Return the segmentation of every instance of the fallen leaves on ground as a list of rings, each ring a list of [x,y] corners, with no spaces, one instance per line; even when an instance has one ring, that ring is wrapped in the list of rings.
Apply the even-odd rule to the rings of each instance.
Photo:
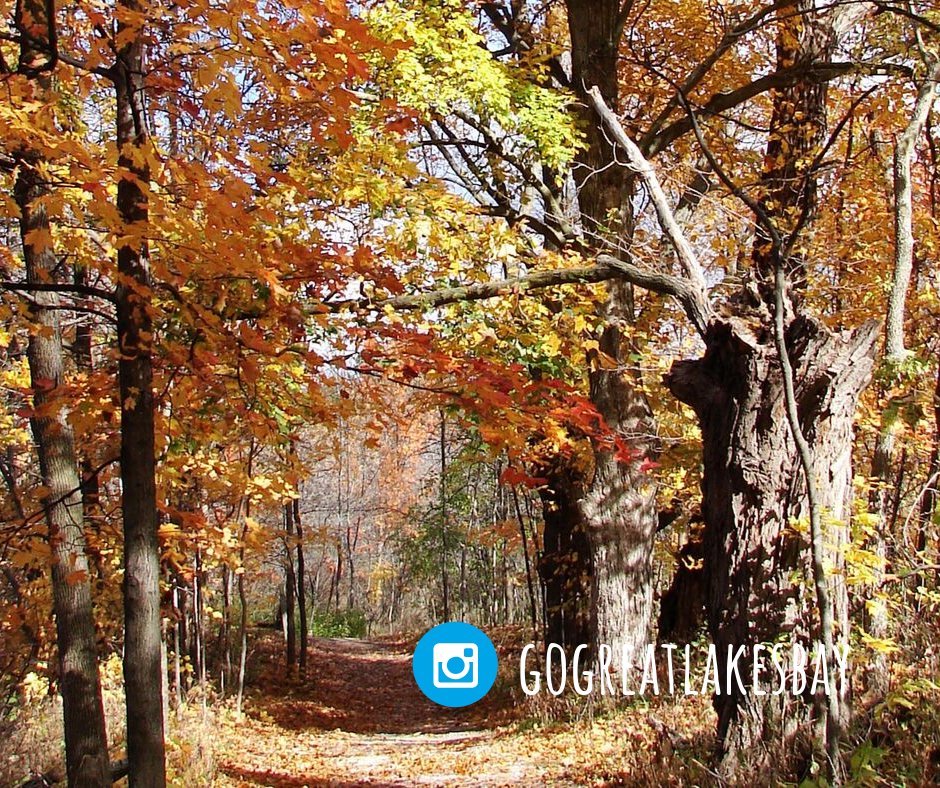
[[[667,784],[664,780],[702,779],[704,772],[695,754],[707,751],[713,720],[706,700],[686,699],[658,703],[654,713],[644,704],[594,717],[586,703],[580,707],[580,720],[539,724],[531,716],[537,711],[499,681],[486,699],[466,709],[444,709],[428,701],[417,688],[411,674],[411,642],[389,640],[314,639],[305,678],[287,673],[279,643],[274,636],[260,640],[251,661],[258,666],[240,722],[231,711],[218,717],[216,785],[277,787],[445,785],[449,786]],[[505,674],[511,677],[513,665],[507,658]]]

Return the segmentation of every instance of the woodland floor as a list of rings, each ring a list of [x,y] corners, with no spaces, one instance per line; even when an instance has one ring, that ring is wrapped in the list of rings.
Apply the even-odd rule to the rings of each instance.
[[[496,638],[501,668],[496,684],[484,700],[465,709],[445,709],[428,701],[416,687],[410,666],[414,641],[395,640],[312,639],[306,677],[290,676],[285,669],[280,639],[269,631],[256,642],[249,667],[251,678],[243,719],[218,726],[214,735],[216,785],[297,788],[304,786],[408,786],[674,785],[707,784],[700,760],[710,749],[714,720],[708,701],[640,705],[601,715],[588,706],[537,707],[516,689],[519,644],[507,645],[513,638]],[[545,721],[560,714],[565,721]]]
[[[246,720],[227,734],[238,737],[222,749],[227,754],[218,764],[220,785],[306,786],[401,785],[539,785],[559,780],[562,763],[546,763],[539,751],[525,752],[523,739],[513,735],[511,724],[515,715],[512,705],[489,699],[466,709],[444,709],[428,701],[415,686],[411,670],[411,645],[402,642],[315,638],[311,641],[307,677],[286,678],[283,662],[268,652],[278,644],[263,641],[255,657],[268,663],[256,676],[246,707]]]

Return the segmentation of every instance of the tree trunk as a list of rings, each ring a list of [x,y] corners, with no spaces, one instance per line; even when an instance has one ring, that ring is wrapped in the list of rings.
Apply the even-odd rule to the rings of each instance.
[[[440,463],[439,467],[440,471],[439,498],[441,515],[440,520],[440,540],[441,544],[440,567],[443,613],[443,621],[450,621],[448,572],[447,565],[448,558],[447,527],[448,523],[447,506],[446,473],[447,469],[446,454],[446,418],[443,408],[440,412],[440,431],[439,435]]]
[[[540,572],[547,587],[547,632],[563,636],[562,643],[587,643],[596,655],[599,644],[607,644],[615,651],[641,652],[648,640],[652,605],[651,549],[656,523],[654,482],[639,469],[651,448],[645,436],[653,434],[652,413],[636,381],[623,371],[629,354],[623,328],[633,321],[633,294],[630,285],[612,285],[604,314],[606,325],[599,342],[601,351],[617,362],[617,369],[608,369],[595,358],[588,359],[594,368],[590,376],[591,400],[610,428],[634,451],[629,462],[608,447],[595,447],[593,477],[581,484],[559,483],[542,495],[546,518],[546,538]],[[627,170],[616,163],[612,147],[591,109],[583,112],[588,143],[574,165],[582,230],[591,243],[600,248],[629,244],[633,222],[631,198],[634,183]],[[582,95],[596,85],[608,106],[616,111],[618,100],[618,52],[621,35],[620,3],[615,0],[567,0],[572,62],[572,85]],[[563,576],[553,580],[547,575],[550,570],[561,571]],[[581,492],[578,499],[562,500],[568,493]],[[554,549],[576,548],[555,554]]]
[[[30,332],[27,354],[35,407],[31,420],[44,490],[43,503],[49,536],[60,692],[62,700],[68,786],[96,786],[111,784],[105,720],[97,658],[95,625],[85,538],[85,518],[78,461],[73,433],[59,400],[65,375],[62,337],[57,308],[59,297],[53,292],[37,292],[31,296],[30,318],[36,327]],[[39,200],[50,192],[40,172],[41,158],[30,150],[15,153],[17,168],[14,197],[20,212],[20,228],[27,281],[33,283],[56,282],[57,260],[51,245],[39,245],[33,238],[49,237],[50,225],[46,210]],[[27,73],[44,62],[47,57],[29,42],[46,40],[49,34],[48,4],[34,0],[17,5],[16,25],[23,38],[19,55],[21,70]],[[51,82],[48,74],[39,74],[33,83],[39,101],[47,99]]]
[[[86,449],[78,447],[81,471],[81,484],[86,536],[92,534],[89,546],[89,556],[94,565],[96,576],[95,593],[103,590],[106,579],[104,562],[101,553],[101,529],[104,517],[100,501],[100,485],[98,471],[93,460],[93,454]],[[93,321],[89,314],[80,318],[76,326],[73,353],[77,368],[89,376],[94,372],[93,338]],[[73,269],[73,282],[79,287],[89,285],[88,269],[77,263]]]
[[[124,671],[126,694],[129,783],[132,788],[161,788],[166,784],[163,715],[158,711],[162,702],[158,521],[156,502],[154,408],[152,384],[152,336],[150,268],[146,243],[121,245],[118,250],[117,325],[120,361],[122,511],[124,530],[124,570],[125,638]],[[149,168],[142,157],[132,155],[147,145],[143,84],[145,71],[143,34],[137,31],[120,50],[113,70],[116,98],[118,166],[131,177],[118,177],[117,208],[125,225],[141,227],[148,222],[148,201],[142,186],[150,182]],[[145,11],[135,0],[120,0],[119,4],[135,19]],[[118,37],[132,32],[127,21],[118,22]]]
[[[292,552],[293,528],[293,515],[292,504],[289,502],[284,504],[283,511],[286,536],[284,541],[285,553],[285,603],[284,607],[285,623],[286,654],[287,664],[290,669],[297,663],[295,610],[296,582]]]
[[[219,635],[220,689],[223,699],[230,687],[231,679],[231,571],[228,565],[224,564],[222,568],[222,585],[223,599],[222,616]]]
[[[181,716],[183,704],[183,694],[181,660],[181,650],[183,642],[182,631],[182,612],[179,601],[181,593],[178,581],[173,578],[172,598],[174,621],[174,685],[177,717]]]
[[[243,700],[244,696],[245,677],[247,657],[247,634],[248,622],[247,599],[245,584],[245,549],[244,544],[247,531],[247,524],[242,529],[242,544],[240,548],[240,557],[237,587],[240,608],[239,625],[239,661],[237,685],[236,710],[237,719],[241,718]],[[251,508],[246,503],[246,519]]]
[[[516,517],[519,524],[525,571],[527,593],[528,597],[530,620],[533,638],[538,638],[538,623],[536,601],[533,581],[526,523],[521,508],[516,487],[512,486],[511,490]]]
[[[648,437],[654,433],[653,417],[645,396],[621,371],[597,368],[591,375],[591,398],[607,423],[626,444],[634,456],[626,461],[613,451],[599,448],[595,451],[594,477],[581,506],[591,544],[593,571],[592,581],[593,643],[610,645],[614,654],[632,653],[638,660],[649,639],[653,606],[652,583],[652,548],[658,520],[655,505],[655,483],[641,468],[641,463],[653,451]],[[625,345],[617,319],[605,328],[600,350],[622,362],[626,360]],[[626,303],[625,296],[612,295],[611,303],[618,308]],[[614,294],[621,287],[612,286]]]
[[[62,696],[68,782],[70,786],[97,786],[110,783],[108,751],[98,666],[89,569],[86,552],[81,484],[73,434],[64,410],[56,404],[64,377],[64,361],[56,293],[34,293],[30,316],[36,327],[29,337],[28,356],[35,411],[30,420],[39,458],[52,559],[52,586],[57,639],[60,692]],[[49,191],[34,167],[38,162],[20,158],[15,194],[21,213],[20,225],[28,282],[53,282],[57,260],[50,246],[37,248],[29,239],[29,234],[50,228],[45,209],[35,202]]]
[[[206,647],[205,638],[203,589],[205,577],[202,566],[201,549],[197,544],[194,557],[192,586],[193,590],[192,619],[191,661],[199,687],[202,705],[206,704]]]
[[[912,166],[918,140],[922,133],[936,94],[936,81],[940,74],[940,64],[934,63],[920,87],[909,121],[896,143],[893,157],[892,180],[894,199],[894,268],[889,295],[885,329],[884,371],[887,376],[883,385],[885,389],[903,379],[904,373],[902,368],[906,355],[904,336],[904,318],[906,311],[906,297],[913,269],[914,255]],[[871,549],[883,563],[875,571],[876,579],[870,590],[872,597],[866,606],[868,614],[867,630],[874,637],[880,639],[888,637],[889,621],[886,603],[878,594],[880,582],[888,570],[890,558],[888,547],[895,524],[897,506],[893,517],[891,503],[897,499],[892,490],[891,477],[895,462],[895,431],[899,415],[897,402],[889,401],[882,415],[882,424],[873,454],[871,476],[874,482],[869,501],[869,509],[877,518],[876,530],[871,539]],[[868,672],[869,686],[881,696],[888,690],[889,670],[886,654],[877,651],[872,657]],[[902,463],[895,489],[899,491],[901,486]]]
[[[331,587],[330,601],[335,598],[335,605],[334,610],[338,612],[340,608],[340,603],[341,583],[343,571],[342,554],[343,550],[341,541],[337,539],[336,546],[336,562],[334,574],[334,582]]]
[[[545,643],[558,643],[570,654],[579,644],[592,642],[590,603],[592,569],[590,546],[578,503],[583,494],[583,482],[568,464],[563,463],[554,469],[540,469],[539,473],[549,480],[539,491],[543,510],[544,531],[542,556],[537,567],[544,591],[545,606],[544,617]]]
[[[928,537],[937,510],[938,496],[938,488],[940,488],[940,366],[938,366],[934,392],[934,430],[933,443],[928,466],[926,486],[923,492],[918,513],[918,531],[916,541],[916,549],[918,553],[924,553],[928,547]],[[930,559],[925,556],[925,563],[931,563]]]
[[[806,535],[788,525],[807,516],[805,487],[794,442],[786,420],[781,368],[770,335],[754,336],[743,322],[713,321],[706,336],[706,354],[701,360],[676,362],[667,381],[672,392],[696,411],[702,431],[704,466],[702,485],[703,501],[707,623],[721,663],[731,646],[775,642],[780,635],[806,644],[819,639]],[[812,449],[827,525],[826,542],[830,565],[837,571],[844,561],[839,547],[847,541],[852,498],[852,465],[853,420],[859,396],[871,375],[877,326],[871,322],[852,332],[834,333],[818,321],[798,316],[787,328],[786,341],[793,366],[800,424]],[[783,741],[792,747],[797,730],[810,718],[810,707],[802,701],[742,694],[736,685],[714,697],[724,754],[723,769],[728,776],[738,775],[738,765],[746,759],[749,768],[760,769],[774,753],[765,744]],[[836,637],[842,641],[848,636],[847,595],[842,575],[834,572],[828,582],[835,613]],[[750,652],[738,663],[746,688],[751,684]],[[719,664],[719,676],[725,676],[725,665]]]
[[[802,253],[789,253],[802,226],[813,217],[816,207],[816,158],[826,132],[826,85],[801,80],[776,90],[761,181],[758,230],[751,258],[760,294],[749,317],[711,321],[706,332],[706,354],[701,360],[676,363],[667,381],[674,395],[694,408],[701,424],[704,456],[703,498],[706,619],[721,662],[730,659],[728,648],[776,641],[780,636],[804,644],[825,639],[817,620],[831,618],[835,642],[848,639],[848,595],[839,569],[844,561],[839,546],[847,541],[852,499],[852,424],[859,397],[871,375],[877,326],[869,323],[852,332],[835,333],[803,313],[799,295],[804,286],[806,262]],[[787,695],[742,694],[736,684],[715,695],[723,777],[740,780],[742,762],[755,772],[772,764],[780,767],[780,743],[794,754],[802,738],[810,742],[811,705]],[[829,61],[843,33],[863,9],[848,7],[819,11],[807,0],[793,0],[792,11],[779,19],[776,50],[777,69]],[[783,339],[793,371],[797,424],[806,440],[825,529],[821,541],[833,573],[819,579],[820,594],[815,589],[808,535],[790,524],[809,517],[805,480],[794,433],[787,419],[781,362],[772,331],[778,290],[782,301],[791,301],[796,317],[783,313]],[[829,704],[827,749],[837,753],[838,733],[844,727],[847,697]],[[752,683],[750,650],[738,663],[746,687]],[[783,293],[778,276],[793,283],[790,294]],[[820,721],[827,704],[816,698]]]
[[[300,515],[300,507],[299,498],[293,500],[293,513],[297,539],[297,593],[298,597],[300,634],[299,643],[299,666],[301,673],[305,672],[308,640],[307,599],[305,585],[305,564],[303,530]]]

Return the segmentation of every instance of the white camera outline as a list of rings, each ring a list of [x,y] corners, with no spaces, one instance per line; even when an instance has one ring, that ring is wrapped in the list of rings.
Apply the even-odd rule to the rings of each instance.
[[[435,643],[432,652],[432,680],[435,687],[441,689],[467,689],[476,688],[479,684],[479,649],[476,643],[465,642],[453,643],[449,642]],[[455,676],[447,667],[447,662],[455,657],[465,661],[465,669]],[[464,681],[464,677],[470,672],[470,678]],[[468,650],[473,653],[467,655]]]

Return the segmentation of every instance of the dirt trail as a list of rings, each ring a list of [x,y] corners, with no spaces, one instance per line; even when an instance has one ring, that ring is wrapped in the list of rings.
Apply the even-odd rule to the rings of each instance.
[[[311,644],[307,679],[289,678],[275,640],[263,641],[252,658],[263,665],[252,685],[244,722],[238,726],[238,740],[226,743],[226,756],[219,765],[221,785],[267,786],[440,785],[453,786],[544,785],[552,769],[515,746],[504,746],[517,736],[500,727],[511,720],[511,710],[491,696],[466,709],[444,709],[428,701],[415,685],[411,671],[411,651],[403,643],[317,638]]]

